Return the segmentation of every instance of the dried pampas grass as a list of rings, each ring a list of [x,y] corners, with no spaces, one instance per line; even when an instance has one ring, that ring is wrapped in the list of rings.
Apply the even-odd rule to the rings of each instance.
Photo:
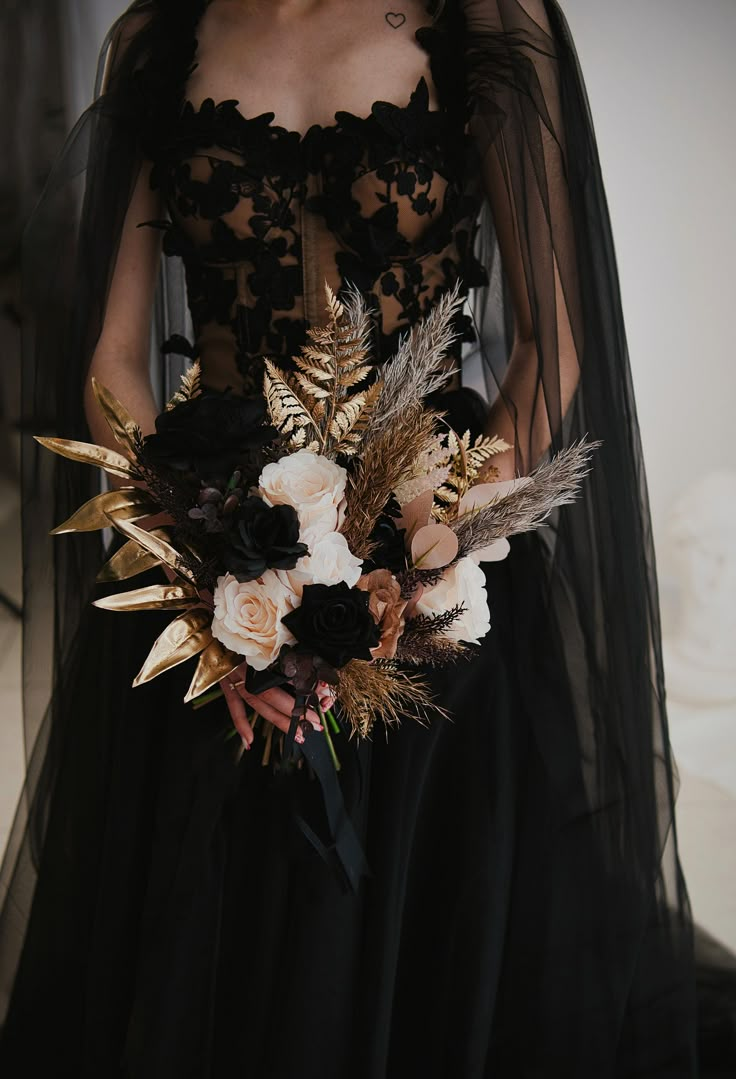
[[[593,451],[603,444],[599,441],[587,442],[585,437],[565,448],[531,474],[531,482],[521,486],[507,496],[462,516],[450,524],[458,537],[459,547],[458,557],[464,557],[473,551],[487,546],[497,539],[536,529],[542,525],[553,508],[575,502],[583,478],[590,471],[589,464]]]
[[[425,398],[443,386],[451,372],[445,365],[445,356],[458,335],[453,328],[453,317],[465,302],[459,291],[459,282],[443,296],[425,319],[416,324],[401,343],[395,357],[382,369],[383,387],[371,419],[371,435],[378,438],[389,427],[403,423],[405,416],[423,404]]]
[[[399,425],[388,425],[383,431],[366,440],[350,476],[347,494],[347,510],[345,524],[342,531],[351,551],[359,558],[367,558],[371,552],[370,534],[379,516],[385,508],[401,478],[419,454],[426,452],[434,445],[437,414],[416,404]]]
[[[434,702],[430,689],[421,677],[404,671],[394,664],[361,660],[352,660],[340,670],[338,697],[341,711],[348,723],[352,733],[364,737],[369,736],[376,720],[381,719],[386,726],[396,726],[405,718],[410,717],[424,724],[428,723],[430,714],[450,720],[448,713]]]

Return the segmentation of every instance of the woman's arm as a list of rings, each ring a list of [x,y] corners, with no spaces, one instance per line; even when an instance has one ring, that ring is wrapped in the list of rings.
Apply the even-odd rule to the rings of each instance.
[[[486,40],[489,53],[496,51],[498,67],[504,66],[508,82],[494,86],[495,101],[506,114],[490,144],[483,147],[483,184],[493,219],[504,273],[514,311],[514,341],[498,394],[491,406],[487,430],[513,443],[517,450],[492,459],[505,480],[531,471],[550,446],[579,384],[583,341],[580,326],[580,300],[557,63],[554,53],[553,37],[543,0],[469,0],[468,11],[472,26]]]
[[[487,165],[485,174],[487,195],[493,215],[503,266],[508,279],[515,317],[515,336],[507,367],[499,392],[490,409],[487,427],[488,435],[498,434],[511,444],[518,445],[521,455],[520,475],[528,474],[550,446],[551,430],[547,400],[534,329],[519,237],[516,231],[514,210],[496,158]],[[578,357],[555,258],[555,292],[554,301],[556,316],[559,407],[563,417],[574,394],[579,378]],[[501,471],[500,479],[511,479],[516,474],[513,453],[497,455],[491,462]]]
[[[150,341],[152,308],[160,256],[160,231],[155,229],[137,227],[139,223],[160,217],[159,195],[149,187],[150,162],[143,161],[126,215],[108,297],[102,331],[92,358],[84,390],[85,411],[93,441],[111,448],[118,448],[93,394],[91,381],[93,377],[106,386],[128,409],[146,434],[152,432],[157,411],[150,375]]]

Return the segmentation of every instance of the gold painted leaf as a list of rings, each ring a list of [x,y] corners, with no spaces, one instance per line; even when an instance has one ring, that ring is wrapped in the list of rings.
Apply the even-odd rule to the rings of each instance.
[[[333,354],[323,349],[306,343],[302,348],[302,356],[306,359],[320,365],[320,369],[329,377],[332,377],[331,365],[333,361]],[[294,357],[297,362],[299,357]]]
[[[95,600],[94,605],[107,610],[118,611],[162,610],[188,608],[199,601],[199,592],[189,582],[179,584],[151,585]]]
[[[126,580],[155,567],[160,565],[160,560],[149,552],[144,550],[136,540],[128,540],[123,546],[118,549],[101,569],[96,578],[97,582],[102,583]],[[152,534],[158,535],[161,539],[167,539],[167,533],[162,530],[152,530]]]
[[[130,479],[139,479],[140,475],[136,467],[121,454],[98,445],[59,438],[34,436],[35,440],[44,447],[59,455],[78,462],[91,464],[103,469],[111,474]]]
[[[178,405],[198,396],[201,392],[201,369],[199,360],[195,360],[183,375],[181,376],[179,388],[167,404],[165,410],[170,411]]]
[[[328,433],[339,442],[353,427],[360,417],[361,411],[365,403],[364,395],[358,394],[353,397],[345,400],[338,405]]]
[[[97,401],[116,440],[133,455],[135,455],[137,443],[142,439],[142,433],[140,427],[134,420],[125,407],[105,386],[92,377],[92,386]]]
[[[306,347],[305,350],[305,356],[294,356],[294,362],[299,371],[313,380],[322,381],[329,381],[333,376],[331,369],[326,366],[318,366],[314,363],[309,362],[309,358],[306,357]],[[327,354],[320,352],[317,357],[322,363],[329,362],[332,358]]]
[[[373,368],[361,363],[353,369],[341,373],[340,383],[343,388],[350,388],[364,381]]]
[[[149,532],[129,521],[111,518],[110,522],[119,531],[129,539],[135,540],[143,548],[158,559],[158,561],[168,566],[183,577],[191,581],[192,577],[191,571],[185,566],[179,552],[160,536],[153,532]]]
[[[127,487],[100,493],[81,506],[70,518],[52,530],[51,535],[58,535],[71,532],[92,531],[109,527],[111,517],[135,520],[157,511],[157,506],[145,491],[137,487]]]
[[[300,399],[282,371],[270,360],[266,358],[264,376],[264,393],[272,422],[284,436],[290,433],[296,427],[314,426],[309,410]]]
[[[167,670],[198,654],[208,646],[212,639],[211,627],[212,613],[202,608],[198,608],[184,612],[172,621],[156,640],[141,670],[133,681],[134,688],[151,680]]]
[[[195,673],[187,693],[184,699],[187,703],[204,693],[240,666],[244,657],[229,650],[218,639],[213,639],[201,654]]]

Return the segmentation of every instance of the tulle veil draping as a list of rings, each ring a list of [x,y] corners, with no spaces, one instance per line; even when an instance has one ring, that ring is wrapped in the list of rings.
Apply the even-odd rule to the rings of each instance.
[[[467,351],[465,375],[479,374],[489,402],[500,393],[512,425],[517,469],[527,472],[546,455],[587,436],[603,441],[579,502],[555,514],[547,528],[525,538],[529,559],[545,583],[545,623],[529,625],[522,587],[515,601],[518,637],[530,645],[519,657],[521,680],[532,697],[544,680],[526,677],[525,663],[542,664],[571,702],[567,722],[548,720],[544,699],[529,701],[538,746],[566,810],[567,827],[585,832],[587,848],[616,893],[627,899],[633,910],[631,963],[661,963],[686,987],[690,971],[691,925],[687,894],[679,867],[674,820],[676,774],[668,738],[655,561],[645,477],[610,224],[591,117],[574,43],[556,0],[449,0],[430,34],[438,79],[462,84],[471,101],[476,175],[488,193],[476,242],[490,283],[472,290],[468,308],[478,339]],[[68,748],[55,702],[75,689],[68,681],[80,616],[90,596],[101,553],[99,535],[51,540],[48,531],[95,491],[96,478],[81,467],[40,451],[30,432],[87,440],[81,387],[101,326],[121,228],[143,153],[138,136],[144,99],[137,93],[135,73],[150,55],[160,58],[160,96],[175,103],[178,88],[166,63],[203,4],[169,0],[135,0],[109,33],[100,56],[95,99],[71,133],[24,236],[23,461],[25,783],[2,866],[0,928],[0,1019],[7,1001],[25,936],[56,777]],[[188,329],[184,280],[176,260],[163,258],[152,332],[154,343]],[[162,364],[153,349],[156,390],[163,397],[178,372]],[[501,247],[519,255],[505,266]]]

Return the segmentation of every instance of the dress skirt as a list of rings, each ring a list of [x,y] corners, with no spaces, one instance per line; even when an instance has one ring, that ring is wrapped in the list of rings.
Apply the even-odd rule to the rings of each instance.
[[[135,690],[131,681],[170,615],[115,613],[89,607],[54,732],[60,757],[28,932],[0,1049],[2,1079],[231,1079],[495,1079],[683,1077],[694,1075],[689,974],[654,917],[653,897],[602,858],[591,814],[570,814],[570,788],[583,787],[579,743],[549,637],[535,543],[527,536],[516,536],[506,561],[485,564],[492,628],[472,659],[428,676],[451,720],[406,721],[386,734],[377,724],[369,741],[337,739],[344,768],[345,797],[371,869],[356,895],[344,888],[333,867],[319,856],[297,824],[300,814],[319,825],[321,789],[307,768],[281,772],[262,764],[262,738],[238,759],[239,739],[223,737],[231,723],[222,700],[195,711],[182,701],[192,671],[188,663]]]

